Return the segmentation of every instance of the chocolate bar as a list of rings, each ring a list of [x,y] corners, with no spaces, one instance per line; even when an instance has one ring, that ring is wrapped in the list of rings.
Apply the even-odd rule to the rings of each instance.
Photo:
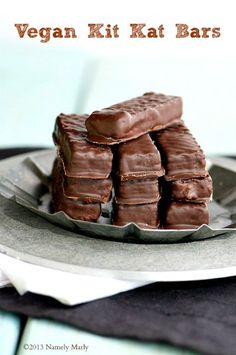
[[[204,177],[208,174],[206,170],[206,162],[204,154],[202,150],[188,129],[183,125],[177,125],[179,126],[174,126],[153,134],[154,139],[156,142],[157,146],[161,153],[164,167],[165,169],[165,180],[172,181],[180,179],[190,179],[198,177]]]
[[[163,95],[150,92],[136,98],[117,104],[111,106],[100,111],[96,111],[91,114],[86,121],[86,125],[88,132],[88,139],[92,142],[103,144],[115,144],[133,139],[152,131],[156,131],[172,125],[172,124],[181,122],[182,108],[182,100],[180,97]]]
[[[160,154],[152,140],[148,134],[146,134],[134,140],[124,143],[118,145],[116,154],[115,152],[115,157],[117,173],[121,181],[124,181],[132,179],[139,179],[157,177],[164,175],[164,170],[162,167]]]
[[[114,209],[113,224],[115,225],[122,226],[127,224],[131,222],[135,223],[143,228],[156,228],[159,226],[158,207],[157,203],[152,203],[150,204],[130,205],[114,204]]]
[[[152,179],[138,180],[120,181],[116,181],[115,186],[115,199],[117,204],[137,205],[142,204],[146,204],[153,203],[159,201],[160,197],[158,182],[157,178]]]
[[[105,179],[84,179],[69,177],[65,176],[64,185],[64,192],[67,197],[73,197],[77,198],[82,201],[88,203],[100,202],[101,203],[106,203],[110,201],[112,189],[112,182],[111,178]]]
[[[54,141],[58,148],[59,155],[63,162],[65,175],[72,177],[98,179],[105,179],[109,177],[111,172],[113,155],[110,148],[107,146],[102,146],[91,143],[87,141],[87,134],[85,125],[85,121],[88,116],[86,115],[68,115],[60,114],[56,120],[53,136]]]
[[[55,212],[63,211],[66,214],[73,219],[77,220],[81,220],[93,222],[96,222],[99,217],[101,213],[101,206],[99,203],[87,204],[89,203],[84,203],[81,201],[71,199],[57,193],[55,195],[53,192],[52,196],[52,200]]]
[[[75,198],[82,201],[86,203],[93,203],[97,202],[102,203],[108,203],[111,197],[112,187],[112,178],[104,179],[85,179],[70,177],[65,175],[64,172],[61,159],[57,158],[54,163],[54,170],[55,170],[54,174],[60,174],[63,178],[63,189],[65,197]]]
[[[163,223],[163,229],[193,229],[197,228],[203,224],[209,224],[209,214],[207,206],[205,203],[194,203],[182,202],[172,201],[164,207],[166,208],[165,213]]]
[[[178,180],[171,182],[170,183],[171,187],[169,185],[171,198],[176,199],[174,200],[197,202],[207,202],[210,200],[212,193],[213,188],[212,185],[212,180],[210,176],[209,175],[203,178],[197,178],[185,180]]]
[[[58,174],[54,164],[52,175],[52,202],[55,212],[62,211],[72,218],[77,220],[92,221],[96,222],[101,213],[101,203],[85,203],[77,199],[71,198],[66,197],[63,192],[63,175]]]
[[[55,212],[63,211],[65,213],[70,217],[73,219],[77,220],[81,220],[93,222],[96,222],[99,217],[101,213],[101,206],[99,203],[87,204],[89,203],[84,203],[81,201],[71,199],[57,193],[53,193],[52,196],[52,200]]]

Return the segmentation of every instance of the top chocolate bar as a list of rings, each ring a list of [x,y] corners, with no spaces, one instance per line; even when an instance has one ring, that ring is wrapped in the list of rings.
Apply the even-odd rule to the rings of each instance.
[[[117,104],[111,106],[100,111],[96,111],[91,114],[86,121],[86,125],[88,132],[88,139],[92,142],[102,144],[115,144],[133,139],[150,132],[160,130],[176,123],[181,123],[182,107],[182,100],[180,97],[163,95],[150,92],[136,98]]]
[[[86,115],[67,115],[61,114],[57,117],[53,134],[53,139],[58,148],[58,152],[62,160],[64,169],[65,175],[72,177],[98,179],[103,179],[108,178],[111,172],[113,155],[110,148],[107,146],[101,146],[88,142],[87,137],[87,131],[85,125],[85,121],[88,116]]]

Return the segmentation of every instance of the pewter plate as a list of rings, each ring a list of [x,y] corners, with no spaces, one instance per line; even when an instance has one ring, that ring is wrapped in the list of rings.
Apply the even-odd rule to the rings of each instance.
[[[30,263],[76,273],[110,277],[129,280],[164,281],[178,281],[223,277],[236,275],[236,231],[233,229],[215,237],[202,240],[190,241],[186,239],[181,242],[152,244],[119,242],[112,240],[98,239],[70,231],[51,223],[27,208],[11,199],[11,189],[4,185],[6,197],[0,197],[0,252]],[[230,160],[215,159],[210,172],[221,188],[215,192],[224,203],[224,207],[219,207],[229,211],[235,217],[234,201],[235,171],[234,162]],[[1,161],[0,166],[0,175],[10,180],[18,166],[30,156],[23,155]],[[37,160],[40,167],[41,172],[45,170],[44,178],[48,172],[46,158],[50,155],[53,160],[53,153],[49,151],[44,151],[31,154],[30,157]],[[29,173],[25,170],[21,169],[18,176],[12,183],[19,187],[19,181],[23,184],[24,178]],[[27,191],[27,199],[33,191],[27,190],[27,186],[21,185],[22,192]],[[42,195],[41,182],[38,187],[38,195]],[[38,174],[32,173],[32,179]],[[221,193],[224,188],[226,193]]]

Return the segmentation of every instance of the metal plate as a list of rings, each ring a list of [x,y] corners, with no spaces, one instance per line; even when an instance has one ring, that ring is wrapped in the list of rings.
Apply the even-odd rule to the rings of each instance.
[[[156,281],[168,281],[204,279],[236,275],[236,232],[227,233],[217,237],[204,240],[171,244],[147,244],[125,243],[92,238],[71,232],[56,226],[32,212],[10,200],[0,197],[0,251],[8,255],[28,262],[61,270],[84,274],[111,277],[122,279]],[[13,168],[27,156],[23,155],[0,162],[0,175]],[[43,154],[48,154],[44,151],[41,156],[43,162]]]

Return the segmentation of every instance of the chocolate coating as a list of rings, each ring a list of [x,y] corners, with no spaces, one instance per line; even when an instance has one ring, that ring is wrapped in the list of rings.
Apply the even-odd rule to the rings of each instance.
[[[92,203],[88,204],[73,198],[69,198],[64,195],[63,188],[63,176],[57,173],[57,170],[54,163],[52,174],[52,202],[55,212],[62,211],[72,218],[72,219],[88,221],[97,221],[101,213],[101,203]]]
[[[206,162],[204,154],[202,150],[188,129],[183,125],[179,125],[177,126],[173,126],[159,132],[154,133],[153,136],[160,151],[162,156],[163,163],[165,170],[165,179],[171,181],[182,179],[191,179],[197,177],[203,177],[207,175],[206,166]]]
[[[159,188],[158,181],[155,177],[154,179],[136,180],[122,181],[117,181],[115,185],[115,199],[117,204],[125,204],[130,205],[147,204],[157,202],[160,198]]]
[[[52,200],[55,211],[56,212],[62,211],[66,214],[71,218],[77,220],[81,220],[85,221],[96,222],[99,217],[101,213],[101,205],[98,203],[88,204],[87,202],[86,204],[81,201],[76,200],[67,198],[64,196],[53,193],[52,196]]]
[[[135,223],[143,228],[156,228],[159,226],[158,207],[157,203],[150,203],[152,204],[134,205],[122,205],[114,204],[114,211],[113,224],[120,226],[125,225],[131,222]]]
[[[88,116],[86,115],[68,115],[60,114],[56,120],[53,136],[54,141],[58,148],[58,152],[63,162],[65,175],[72,177],[96,179],[105,179],[109,177],[111,172],[113,156],[111,150],[108,146],[102,146],[91,143],[87,141],[87,133],[85,125],[85,121]]]
[[[197,178],[185,180],[177,180],[170,183],[171,185],[171,197],[176,200],[188,201],[195,202],[207,202],[210,200],[212,193],[213,190],[212,181],[211,177],[209,175],[203,178]]]
[[[57,158],[54,163],[54,175],[58,174],[62,176],[63,184],[63,189],[65,197],[73,198],[77,199],[86,203],[108,203],[111,197],[112,187],[112,178],[104,179],[84,179],[66,176],[64,173],[62,162],[60,158]]]
[[[141,179],[145,178],[158,177],[164,175],[164,170],[162,167],[160,154],[149,135],[147,134],[134,140],[124,143],[119,144],[117,148],[116,165],[117,163],[117,173],[119,177],[122,181],[133,179]]]
[[[181,122],[182,108],[182,100],[180,97],[172,96],[168,96],[151,92],[139,97],[117,104],[111,106],[100,111],[96,111],[91,114],[86,121],[86,125],[88,132],[88,139],[92,142],[103,144],[115,144],[133,139],[152,131],[156,131],[169,126],[172,124]]]
[[[183,202],[171,201],[166,207],[165,216],[163,222],[163,228],[168,229],[193,229],[197,228],[203,224],[209,224],[209,214],[207,205],[204,203],[193,203]]]

